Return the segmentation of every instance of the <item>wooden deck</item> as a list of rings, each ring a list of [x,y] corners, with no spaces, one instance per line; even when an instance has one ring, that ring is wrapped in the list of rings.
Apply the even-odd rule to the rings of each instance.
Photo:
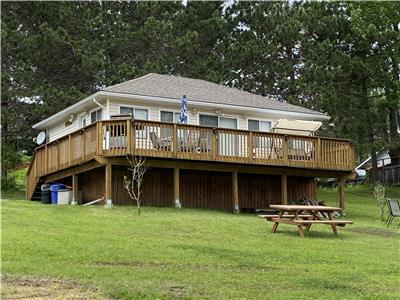
[[[27,199],[31,197],[39,178],[89,161],[96,157],[116,157],[131,154],[149,157],[185,160],[243,164],[250,165],[263,165],[320,170],[328,170],[350,172],[354,166],[354,150],[351,142],[347,140],[318,137],[311,137],[231,129],[215,128],[182,124],[175,124],[150,121],[135,121],[129,119],[99,121],[86,127],[45,145],[36,148],[27,176]]]

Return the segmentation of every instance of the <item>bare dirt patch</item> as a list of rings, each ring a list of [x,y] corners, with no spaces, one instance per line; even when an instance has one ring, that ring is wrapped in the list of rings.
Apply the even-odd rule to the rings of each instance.
[[[377,236],[392,237],[399,237],[400,235],[394,232],[388,230],[376,228],[372,228],[356,227],[346,228],[347,232],[348,231],[365,234]]]
[[[59,279],[41,278],[26,276],[21,277],[6,275],[1,278],[2,283],[1,296],[2,299],[38,299],[51,300],[71,299],[78,300],[89,299],[100,300],[107,299],[98,292],[95,288],[82,285],[69,281]]]

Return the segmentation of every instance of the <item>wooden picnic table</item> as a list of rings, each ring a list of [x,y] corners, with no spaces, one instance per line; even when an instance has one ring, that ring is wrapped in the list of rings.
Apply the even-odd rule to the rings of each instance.
[[[337,233],[337,229],[336,226],[344,226],[347,224],[352,224],[352,221],[344,220],[333,220],[332,213],[336,211],[341,211],[341,208],[335,207],[325,206],[317,205],[319,206],[299,205],[270,205],[270,208],[277,210],[279,212],[278,216],[266,218],[266,220],[274,222],[272,232],[275,233],[280,223],[282,223],[297,226],[300,236],[304,238],[304,232],[303,225],[308,232],[312,224],[324,224],[331,225],[333,233],[336,237]],[[328,218],[323,218],[325,214]]]

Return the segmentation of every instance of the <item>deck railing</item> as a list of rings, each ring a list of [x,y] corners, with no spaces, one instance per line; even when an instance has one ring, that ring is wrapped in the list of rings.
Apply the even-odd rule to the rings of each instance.
[[[303,136],[210,127],[149,121],[133,121],[129,119],[99,121],[59,139],[37,148],[29,173],[34,172],[29,176],[36,178],[73,166],[92,159],[96,156],[124,156],[131,153],[142,156],[191,160],[213,161],[248,164],[269,165],[331,170],[350,171],[354,166],[354,151],[350,140]]]

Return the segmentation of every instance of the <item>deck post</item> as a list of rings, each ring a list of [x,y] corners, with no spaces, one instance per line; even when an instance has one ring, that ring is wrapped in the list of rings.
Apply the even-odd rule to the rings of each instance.
[[[232,173],[232,196],[233,212],[235,213],[239,213],[239,205],[238,186],[238,172],[236,171]]]
[[[173,176],[174,186],[174,207],[177,208],[181,208],[180,195],[180,172],[179,168],[174,168]]]
[[[339,192],[339,206],[342,210],[342,212],[343,212],[345,208],[344,201],[344,191],[345,181],[343,176],[339,178],[339,186],[338,184]]]
[[[128,119],[127,122],[126,126],[127,126],[126,132],[127,140],[127,153],[125,154],[133,154],[132,149],[132,124],[131,119]]]
[[[111,163],[107,163],[105,167],[105,203],[107,208],[110,208],[112,205],[112,167]]]
[[[288,204],[288,200],[287,185],[287,175],[281,175],[281,204],[286,205]]]
[[[74,174],[72,176],[72,200],[71,205],[77,205],[78,203],[78,175]]]

